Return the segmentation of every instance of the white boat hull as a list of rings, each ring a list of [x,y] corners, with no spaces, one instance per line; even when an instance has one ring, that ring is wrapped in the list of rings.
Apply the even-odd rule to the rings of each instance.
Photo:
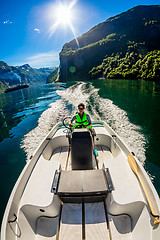
[[[132,170],[128,162],[128,157],[131,153],[127,146],[123,142],[107,124],[96,122],[94,126],[96,133],[95,142],[95,146],[98,152],[98,158],[93,157],[93,170],[78,170],[76,175],[73,176],[71,156],[68,140],[66,137],[66,129],[60,124],[56,125],[42,142],[33,155],[31,161],[27,163],[20,176],[13,190],[7,205],[2,224],[1,233],[1,240],[12,240],[16,239],[29,240],[35,239],[39,240],[50,239],[60,240],[67,239],[87,239],[130,240],[156,240],[160,239],[160,228],[159,223],[154,225],[154,218],[151,213],[151,208],[143,188],[137,176]],[[134,155],[134,159],[137,165],[139,175],[143,182],[146,191],[148,195],[155,213],[160,215],[160,201],[157,193],[155,189],[143,167]],[[62,189],[65,193],[63,198],[54,191],[53,186],[56,171],[59,170],[65,175],[67,170],[70,176],[67,181],[71,181],[70,188],[63,181]],[[106,192],[101,189],[95,181],[91,192],[92,185],[90,185],[89,180],[92,176],[94,181],[93,172],[105,173],[106,169],[109,169],[111,184],[107,183]],[[94,193],[101,195],[94,199]],[[84,180],[85,173],[88,180]],[[65,191],[69,191],[69,198],[67,194]],[[61,184],[61,176],[58,184]],[[97,181],[100,181],[98,177]]]

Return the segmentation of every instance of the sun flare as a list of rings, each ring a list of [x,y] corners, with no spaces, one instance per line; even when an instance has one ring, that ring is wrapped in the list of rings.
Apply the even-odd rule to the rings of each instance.
[[[61,26],[65,26],[66,28],[68,25],[73,34],[76,42],[77,43],[77,47],[79,47],[79,44],[76,35],[75,29],[73,25],[73,22],[75,22],[74,6],[76,4],[77,0],[73,0],[69,3],[71,4],[64,4],[60,3],[57,7],[57,5],[50,9],[48,13],[49,13],[48,15],[52,17],[50,19],[53,21],[51,26],[49,29],[49,37],[51,37],[57,29]]]
[[[56,15],[58,23],[59,22],[62,24],[66,25],[71,23],[72,17],[71,9],[69,7],[65,6],[60,6],[57,10]]]

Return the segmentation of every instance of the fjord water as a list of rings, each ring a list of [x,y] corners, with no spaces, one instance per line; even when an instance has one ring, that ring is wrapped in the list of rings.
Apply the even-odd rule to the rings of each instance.
[[[160,196],[160,178],[159,174],[160,168],[159,150],[160,136],[160,85],[150,82],[131,80],[95,80],[91,82],[67,83],[58,83],[36,86],[10,93],[0,95],[0,191],[1,195],[0,216],[1,221],[8,198],[15,183],[26,162],[29,161],[31,156],[39,144],[53,126],[67,116],[72,116],[77,110],[77,106],[79,102],[83,102],[86,106],[86,110],[90,115],[93,120],[104,120],[115,130],[143,164]]]

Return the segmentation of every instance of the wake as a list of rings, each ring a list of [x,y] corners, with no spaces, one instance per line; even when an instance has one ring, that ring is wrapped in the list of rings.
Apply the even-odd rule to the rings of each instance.
[[[56,93],[62,98],[50,104],[48,109],[43,112],[38,121],[38,126],[34,129],[24,136],[22,146],[25,150],[27,154],[27,160],[29,160],[31,156],[40,143],[51,129],[56,123],[62,121],[63,118],[67,116],[72,116],[76,113],[78,104],[81,102],[85,104],[86,108],[85,110],[90,114],[92,121],[97,120],[104,121],[108,123],[111,128],[115,131],[128,146],[130,150],[134,152],[138,159],[143,163],[145,162],[145,146],[146,140],[144,136],[140,132],[140,127],[133,124],[129,121],[128,117],[126,112],[118,107],[119,106],[114,105],[112,101],[108,99],[104,99],[99,96],[98,91],[91,83],[85,83],[81,82],[74,85],[64,90],[57,90]]]

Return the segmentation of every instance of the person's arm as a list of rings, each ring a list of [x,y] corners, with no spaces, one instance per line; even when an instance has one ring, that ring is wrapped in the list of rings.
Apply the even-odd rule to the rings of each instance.
[[[85,127],[87,127],[91,125],[92,124],[90,116],[87,114],[88,125],[85,125]]]
[[[71,120],[70,122],[69,120],[69,126],[72,127],[73,127],[72,123],[75,119],[77,117],[74,116]]]

